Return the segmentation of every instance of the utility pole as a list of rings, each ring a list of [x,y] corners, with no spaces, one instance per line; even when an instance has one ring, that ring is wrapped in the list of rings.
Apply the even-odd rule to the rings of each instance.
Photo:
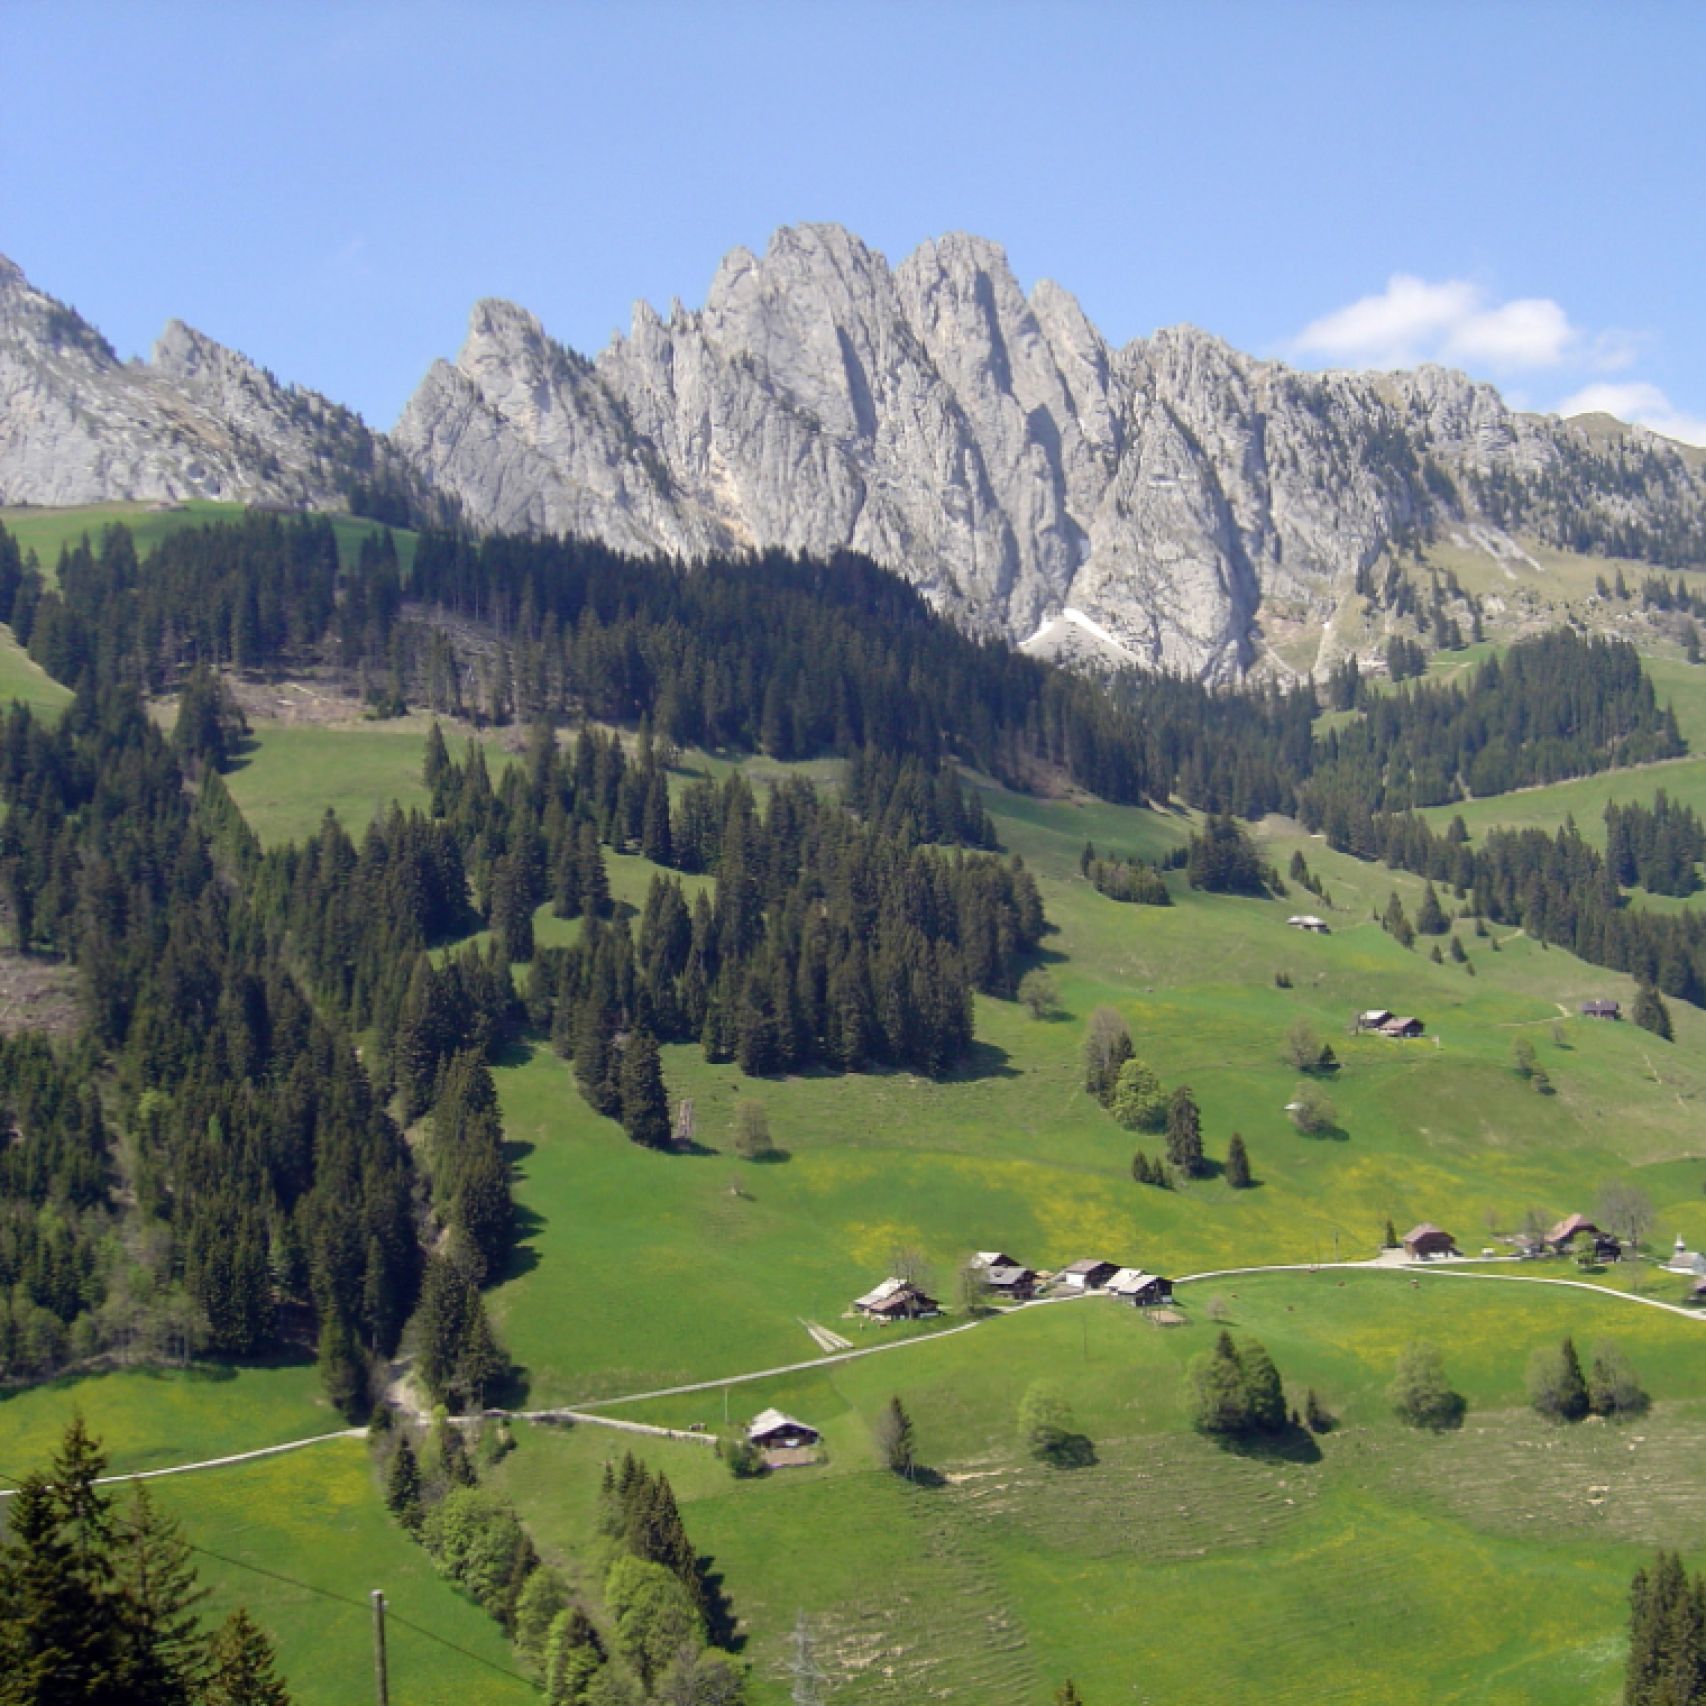
[[[374,1637],[375,1695],[377,1706],[389,1706],[385,1627],[385,1600],[382,1590],[373,1590],[371,1594],[373,1613]]]

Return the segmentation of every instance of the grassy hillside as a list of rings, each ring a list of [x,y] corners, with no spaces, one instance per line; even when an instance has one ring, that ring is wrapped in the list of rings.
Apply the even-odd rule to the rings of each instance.
[[[1347,1702],[1386,1698],[1394,1676],[1427,1700],[1612,1701],[1621,1677],[1620,1627],[1629,1574],[1653,1544],[1695,1545],[1706,1502],[1689,1443],[1706,1414],[1706,1376],[1696,1324],[1609,1299],[1518,1284],[1322,1273],[1187,1287],[1192,1326],[1161,1330],[1106,1300],[1040,1309],[925,1347],[736,1390],[734,1416],[776,1403],[825,1430],[828,1465],[734,1484],[702,1448],[646,1442],[640,1453],[671,1474],[692,1532],[750,1624],[758,1706],[787,1699],[785,1635],[804,1613],[839,1700],[900,1703],[926,1698],[1041,1701],[1069,1673],[1089,1700]],[[1335,1433],[1272,1453],[1230,1453],[1190,1433],[1183,1409],[1183,1369],[1217,1328],[1203,1319],[1210,1293],[1220,1295],[1231,1329],[1266,1344],[1296,1397],[1313,1385],[1342,1420]],[[1648,1379],[1658,1405],[1639,1425],[1552,1427],[1524,1407],[1522,1377],[1528,1351],[1569,1331],[1584,1345],[1614,1336]],[[631,1442],[596,1429],[528,1429],[502,1475],[543,1541],[589,1576],[587,1537],[598,1464]],[[1421,1334],[1439,1344],[1471,1410],[1461,1433],[1419,1435],[1391,1419],[1383,1394],[1399,1346]],[[1058,1471],[1025,1459],[1013,1438],[1017,1401],[1037,1377],[1059,1384],[1096,1449],[1092,1467]],[[903,1397],[940,1486],[908,1487],[875,1467],[869,1425],[893,1393]],[[673,1423],[721,1420],[716,1394],[621,1412]]]
[[[213,1592],[205,1611],[211,1620],[244,1603],[278,1643],[281,1667],[300,1706],[338,1706],[372,1697],[372,1631],[369,1592],[379,1587],[387,1597],[389,1678],[392,1700],[410,1706],[447,1706],[538,1698],[536,1691],[515,1673],[515,1661],[498,1626],[436,1574],[427,1556],[386,1513],[378,1496],[363,1443],[341,1440],[275,1459],[154,1483],[157,1500],[183,1523],[187,1539],[202,1550],[196,1566]]]
[[[846,1701],[1042,1701],[1069,1672],[1090,1701],[1370,1701],[1403,1689],[1428,1700],[1610,1701],[1616,1697],[1628,1576],[1655,1543],[1698,1548],[1706,1496],[1696,1443],[1706,1415],[1706,1327],[1611,1296],[1480,1280],[1326,1273],[1199,1282],[1184,1289],[1192,1325],[1164,1332],[1107,1302],[1042,1308],[959,1335],[727,1392],[732,1419],[775,1402],[825,1428],[830,1464],[740,1485],[698,1444],[649,1444],[747,1624],[758,1706],[786,1700],[783,1638],[803,1611]],[[1474,971],[1403,950],[1370,919],[1397,889],[1413,914],[1421,883],[1333,853],[1285,819],[1260,826],[1267,856],[1282,869],[1300,848],[1332,894],[1259,901],[1199,895],[1174,876],[1170,909],[1118,905],[1079,878],[1079,849],[1152,856],[1184,841],[1189,817],[1019,796],[980,782],[1003,844],[1037,873],[1052,931],[1039,958],[1059,987],[1058,1014],[1034,1021],[1015,1003],[978,998],[975,1056],[942,1084],[894,1073],[752,1081],[684,1046],[663,1051],[670,1096],[694,1099],[703,1154],[655,1155],[588,1110],[566,1065],[542,1045],[518,1049],[496,1072],[522,1212],[521,1241],[492,1309],[533,1403],[595,1399],[814,1358],[807,1320],[837,1327],[861,1347],[929,1329],[863,1329],[842,1316],[902,1246],[923,1251],[945,1295],[966,1252],[1001,1246],[1039,1267],[1100,1254],[1170,1272],[1372,1255],[1386,1221],[1438,1220],[1471,1251],[1540,1210],[1589,1210],[1607,1178],[1634,1177],[1659,1206],[1654,1242],[1706,1242],[1706,1014],[1673,1003],[1678,1043],[1573,1016],[1588,995],[1633,996],[1629,982],[1503,928],[1490,940],[1456,924]],[[472,1653],[508,1663],[503,1638],[386,1519],[354,1443],[164,1484],[199,1545],[362,1601],[371,1586]],[[332,1427],[307,1369],[89,1379],[0,1400],[0,1468],[38,1456],[76,1402],[127,1467],[243,1449]],[[391,800],[424,805],[419,718],[379,725],[261,724],[231,791],[266,841],[306,836],[331,804],[354,826]],[[1101,1004],[1115,1005],[1163,1082],[1194,1087],[1211,1159],[1242,1133],[1258,1185],[1237,1193],[1216,1176],[1167,1193],[1131,1182],[1132,1150],[1162,1143],[1122,1131],[1080,1088],[1083,1024]],[[1184,1425],[1180,1371],[1209,1340],[1210,1298],[1269,1347],[1295,1393],[1314,1385],[1346,1424],[1318,1448],[1263,1458],[1220,1452]],[[598,1573],[587,1542],[599,1466],[626,1442],[603,1429],[536,1427],[500,1471],[538,1539],[596,1597]],[[366,1612],[212,1563],[222,1605],[240,1592],[284,1642],[286,1668],[307,1706],[360,1697]],[[1549,1429],[1522,1405],[1527,1352],[1564,1334],[1622,1341],[1659,1402],[1640,1424]],[[1382,1395],[1397,1349],[1420,1332],[1438,1341],[1473,1408],[1460,1434],[1419,1437],[1392,1422]],[[1706,764],[1702,758],[1466,806],[1473,833],[1494,822],[1599,823],[1594,800],[1641,798]],[[1018,1396],[1040,1376],[1066,1388],[1098,1461],[1070,1474],[1021,1461],[1012,1434]],[[518,1685],[398,1636],[394,1699],[502,1699]],[[1298,1081],[1284,1042],[1300,1018],[1338,1053],[1332,1134],[1301,1137],[1283,1113]],[[898,1391],[943,1486],[909,1489],[873,1468],[868,1426]],[[1706,754],[1706,672],[1660,662],[1653,671],[1697,750]],[[729,1153],[733,1105],[760,1098],[785,1158],[755,1167]],[[1351,1013],[1371,1005],[1420,1014],[1428,1037],[1408,1045],[1346,1034]],[[720,1390],[619,1412],[675,1425],[724,1419]],[[1557,1092],[1541,1097],[1511,1067],[1514,1039],[1530,1039]],[[638,906],[653,869],[617,856],[612,891]],[[1300,908],[1326,915],[1333,934],[1305,937],[1284,924]],[[1647,1272],[1643,1291],[1675,1300],[1685,1282]],[[565,940],[579,926],[541,916],[541,940]]]
[[[0,506],[0,521],[25,551],[34,550],[44,571],[51,576],[62,548],[75,544],[85,534],[95,541],[105,527],[120,523],[132,531],[139,554],[145,555],[158,543],[175,532],[241,516],[243,505],[209,500],[189,500],[181,504],[163,508],[149,503],[119,501],[61,508],[30,506]],[[331,518],[344,562],[353,564],[361,540],[378,529],[376,522],[338,513]],[[409,530],[395,530],[400,564],[406,574],[412,565],[415,535]]]
[[[306,1365],[235,1368],[225,1365],[199,1365],[185,1369],[130,1369],[55,1381],[28,1389],[0,1391],[0,1470],[13,1476],[47,1462],[74,1407],[80,1411],[105,1450],[112,1473],[127,1473],[232,1454],[339,1430],[346,1425],[325,1400],[316,1369]]]
[[[71,691],[52,679],[34,662],[17,642],[8,626],[0,625],[0,707],[19,699],[38,713],[48,715],[56,714],[72,697]]]

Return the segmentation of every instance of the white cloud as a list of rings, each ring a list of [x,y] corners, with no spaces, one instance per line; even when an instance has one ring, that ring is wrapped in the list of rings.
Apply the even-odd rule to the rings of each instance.
[[[1567,417],[1591,413],[1608,413],[1622,420],[1636,423],[1664,436],[1697,446],[1706,446],[1706,418],[1691,415],[1677,408],[1659,386],[1643,381],[1591,383],[1558,405],[1557,414]]]
[[[1411,275],[1393,275],[1383,293],[1364,297],[1309,324],[1293,342],[1298,353],[1322,356],[1352,365],[1385,368],[1412,364],[1475,310],[1477,291],[1463,280],[1433,284]]]
[[[1309,324],[1292,343],[1295,353],[1360,368],[1389,369],[1433,361],[1503,373],[1558,367],[1578,352],[1584,337],[1556,300],[1529,297],[1496,304],[1482,286],[1460,279],[1433,282],[1405,274],[1394,274],[1382,293],[1366,296]],[[1620,355],[1624,345],[1607,346],[1607,354]]]
[[[1440,353],[1450,363],[1467,366],[1484,366],[1500,371],[1555,367],[1562,363],[1579,337],[1561,306],[1548,298],[1519,299],[1469,314],[1450,329]]]

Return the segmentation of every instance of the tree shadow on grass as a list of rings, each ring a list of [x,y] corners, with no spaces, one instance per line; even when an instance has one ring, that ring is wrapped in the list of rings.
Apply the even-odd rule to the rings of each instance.
[[[999,1046],[983,1041],[974,1041],[964,1061],[937,1081],[944,1084],[973,1082],[993,1078],[1016,1078],[1021,1074],[1011,1065],[1009,1053]]]
[[[1239,1435],[1217,1437],[1216,1443],[1229,1454],[1257,1462],[1313,1465],[1322,1461],[1322,1452],[1316,1436],[1299,1424],[1289,1423],[1276,1433]]]
[[[1441,1395],[1431,1402],[1426,1412],[1419,1416],[1401,1415],[1400,1419],[1419,1431],[1437,1433],[1460,1431],[1463,1427],[1468,1407],[1467,1401],[1462,1394],[1453,1392]]]
[[[696,1558],[696,1572],[700,1583],[705,1611],[706,1630],[712,1645],[733,1654],[742,1651],[746,1644],[746,1636],[740,1631],[732,1603],[724,1585],[724,1575],[714,1569],[715,1557],[706,1553]]]
[[[938,1490],[948,1485],[947,1477],[939,1470],[923,1465],[914,1464],[910,1470],[896,1473],[910,1485],[929,1491]]]
[[[1341,1143],[1349,1141],[1350,1134],[1347,1129],[1335,1122],[1330,1122],[1311,1130],[1299,1131],[1299,1135],[1317,1141],[1336,1142]]]
[[[512,1240],[503,1272],[504,1281],[514,1280],[532,1272],[540,1266],[540,1257],[535,1243],[548,1224],[545,1218],[530,1207],[518,1202],[513,1205]]]
[[[1088,1436],[1081,1433],[1066,1433],[1040,1454],[1041,1460],[1053,1468],[1064,1470],[1077,1470],[1095,1466],[1098,1460],[1094,1445]]]

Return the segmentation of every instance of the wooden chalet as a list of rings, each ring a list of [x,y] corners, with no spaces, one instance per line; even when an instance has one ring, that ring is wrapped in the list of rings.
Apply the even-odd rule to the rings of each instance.
[[[1326,921],[1315,915],[1293,915],[1286,921],[1289,927],[1310,933],[1323,934],[1330,934],[1330,927]]]
[[[1548,1248],[1560,1253],[1570,1248],[1577,1238],[1592,1238],[1597,1241],[1602,1235],[1599,1228],[1584,1216],[1577,1212],[1559,1221],[1544,1234],[1542,1241]]]
[[[891,1276],[870,1292],[854,1301],[854,1309],[870,1318],[883,1321],[920,1318],[940,1313],[938,1303],[913,1284]]]
[[[1400,1039],[1414,1039],[1422,1036],[1425,1028],[1421,1020],[1412,1016],[1391,1016],[1377,1028],[1380,1035]]]
[[[1454,1238],[1450,1234],[1432,1223],[1417,1224],[1402,1240],[1404,1251],[1413,1261],[1457,1254]]]
[[[1372,1009],[1361,1012],[1357,1017],[1356,1026],[1359,1031],[1377,1031],[1393,1019],[1394,1015],[1387,1009]]]
[[[747,1428],[747,1443],[762,1450],[790,1451],[818,1445],[821,1435],[807,1424],[774,1408],[767,1408],[754,1418]]]
[[[1171,1303],[1173,1295],[1172,1282],[1164,1277],[1133,1268],[1121,1268],[1108,1282],[1106,1288],[1109,1294],[1138,1308],[1149,1308]]]
[[[981,1269],[984,1286],[992,1295],[1009,1301],[1029,1301],[1035,1294],[1038,1278],[1036,1271],[1019,1264],[1007,1262]]]
[[[998,1251],[979,1251],[972,1255],[969,1266],[980,1271],[987,1271],[996,1268],[1012,1268],[1020,1266],[1016,1258],[1006,1252]]]
[[[1082,1259],[1067,1266],[1055,1276],[1056,1282],[1072,1290],[1083,1291],[1101,1290],[1119,1270],[1119,1264],[1099,1259]]]
[[[1620,1002],[1608,999],[1594,999],[1581,1003],[1579,1010],[1581,1016],[1594,1019],[1616,1021],[1620,1020],[1621,1015]]]

